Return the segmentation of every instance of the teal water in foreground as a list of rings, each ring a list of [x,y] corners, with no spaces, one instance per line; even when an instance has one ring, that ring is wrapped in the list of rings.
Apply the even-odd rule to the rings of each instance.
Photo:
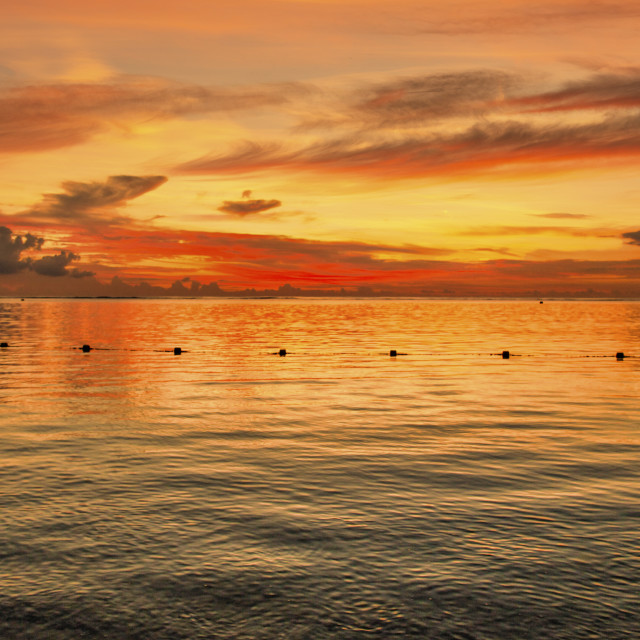
[[[0,302],[0,355],[0,637],[8,639],[361,639],[416,638],[522,640],[640,637],[640,302],[359,300],[313,300],[7,300]]]

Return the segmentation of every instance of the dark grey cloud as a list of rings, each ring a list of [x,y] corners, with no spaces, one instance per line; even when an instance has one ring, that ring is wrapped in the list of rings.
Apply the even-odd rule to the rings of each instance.
[[[637,245],[640,246],[640,231],[633,232],[622,233],[622,238],[626,239],[628,240],[627,244]]]
[[[258,199],[245,199],[240,201],[224,201],[222,205],[218,207],[218,211],[236,216],[243,217],[253,214],[258,214],[271,209],[281,206],[281,201],[274,199],[270,200]]]
[[[40,217],[53,218],[60,221],[67,220],[76,221],[94,219],[106,210],[110,211],[158,187],[167,181],[166,176],[141,176],[120,175],[108,177],[105,182],[81,182],[69,181],[62,183],[63,193],[56,193],[44,194],[42,200],[26,213]]]
[[[9,228],[0,225],[0,274],[11,274],[26,270],[32,270],[41,275],[54,276],[70,275],[76,278],[95,275],[92,271],[82,271],[76,268],[70,271],[65,268],[73,262],[79,260],[80,256],[72,252],[62,250],[59,254],[43,256],[35,259],[31,256],[23,256],[23,253],[32,250],[37,251],[41,250],[45,240],[28,233],[24,236],[14,235]]]
[[[91,271],[78,269],[79,268],[74,268],[67,273],[73,278],[77,278],[78,279],[86,277],[91,277],[96,275],[96,273]]]
[[[0,225],[0,274],[9,274],[16,273],[22,270],[30,267],[32,260],[28,257],[22,257],[22,252],[32,249],[39,250],[44,242],[44,238],[38,238],[29,233],[24,236],[16,235],[14,236],[9,228]]]
[[[35,272],[41,275],[52,276],[56,276],[54,277],[69,275],[67,268],[71,263],[80,259],[80,257],[72,252],[61,251],[60,254],[49,256],[44,256],[32,262],[31,267]],[[93,275],[88,272],[85,272],[85,275]],[[80,277],[76,273],[73,277]]]

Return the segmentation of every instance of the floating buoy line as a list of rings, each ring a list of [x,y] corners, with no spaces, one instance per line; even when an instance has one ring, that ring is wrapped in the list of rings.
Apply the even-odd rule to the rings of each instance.
[[[391,360],[405,356],[412,357],[440,357],[444,356],[457,357],[499,357],[504,360],[508,360],[512,358],[533,358],[538,357],[559,359],[558,353],[519,354],[506,350],[489,353],[477,353],[427,352],[415,351],[410,353],[402,352],[396,349],[391,349],[387,352],[348,352],[344,351],[336,352],[325,352],[321,353],[305,351],[297,352],[291,352],[283,348],[273,352],[268,352],[264,355],[275,355],[281,357],[296,356],[388,356]],[[70,347],[70,349],[88,353],[95,351],[151,352],[156,353],[170,353],[177,356],[192,353],[217,353],[213,351],[202,350],[192,351],[179,347],[159,349],[104,347],[94,347],[87,343],[80,346]],[[565,358],[613,358],[619,361],[639,357],[619,351],[614,354],[570,354],[564,353],[560,357]],[[9,342],[0,342],[0,349],[3,351],[10,350]],[[14,346],[10,349],[21,348]]]

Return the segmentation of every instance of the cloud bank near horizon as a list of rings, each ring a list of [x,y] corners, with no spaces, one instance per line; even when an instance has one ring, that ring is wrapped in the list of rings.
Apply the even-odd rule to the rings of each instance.
[[[56,255],[45,255],[39,258],[34,258],[30,255],[24,255],[32,251],[41,251],[46,240],[28,233],[24,236],[16,235],[8,228],[0,225],[0,274],[14,274],[26,270],[31,270],[40,275],[55,277],[70,275],[75,278],[79,278],[96,275],[93,272],[76,268],[70,271],[67,268],[71,263],[80,260],[80,256],[69,251],[62,250]]]

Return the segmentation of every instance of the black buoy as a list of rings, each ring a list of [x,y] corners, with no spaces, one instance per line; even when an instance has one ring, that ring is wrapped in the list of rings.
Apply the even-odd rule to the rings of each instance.
[[[179,347],[175,347],[173,351],[174,355],[181,355],[182,351],[183,350]]]
[[[616,355],[616,359],[618,360],[622,360],[625,358],[625,354],[622,352],[617,352]]]
[[[389,355],[391,357],[396,357],[397,355],[397,351],[395,350],[390,350]]]
[[[541,300],[539,304],[543,304],[543,300],[542,302]]]
[[[505,351],[502,352],[502,359],[509,359],[510,357],[510,352],[505,350]]]
[[[8,348],[8,346],[9,346],[7,342],[3,342],[1,343],[0,344],[0,348]]]
[[[85,352],[90,352],[91,350],[91,349],[90,345],[86,344],[85,343],[82,347],[82,351]]]
[[[282,357],[286,356],[287,354],[287,353],[286,349],[280,349],[278,353],[279,356]]]

